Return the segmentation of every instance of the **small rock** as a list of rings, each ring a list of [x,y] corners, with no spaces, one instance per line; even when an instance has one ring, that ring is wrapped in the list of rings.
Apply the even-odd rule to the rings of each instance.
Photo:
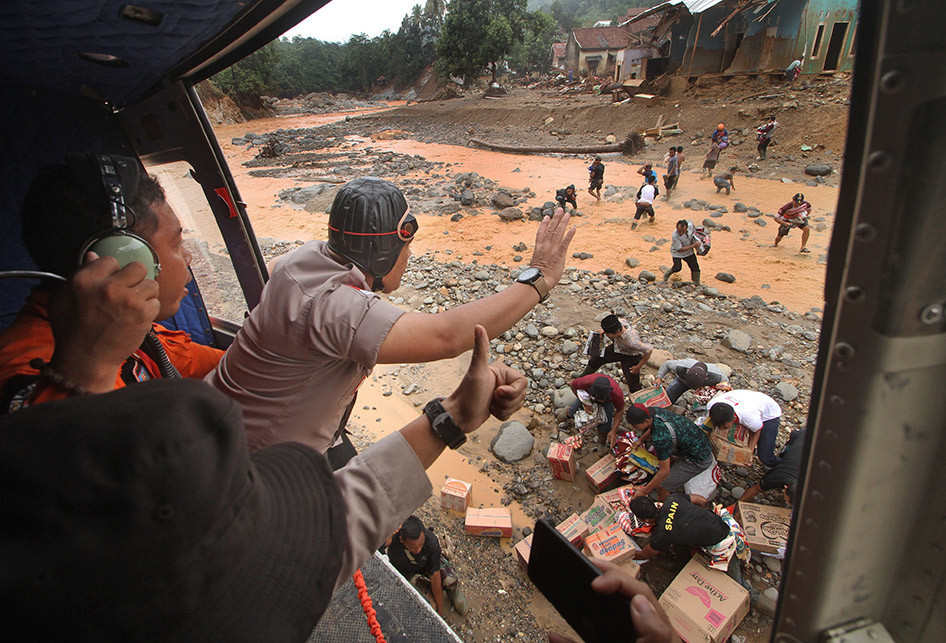
[[[720,272],[715,275],[715,279],[727,283],[735,283],[735,277],[729,273]]]
[[[491,201],[494,206],[500,209],[509,208],[516,205],[516,201],[510,196],[502,192],[498,192],[492,196]]]
[[[744,495],[745,491],[744,487],[738,486],[734,486],[730,491],[730,493],[734,499],[738,500],[740,498]]]
[[[553,391],[552,397],[552,404],[557,409],[568,408],[578,399],[570,387],[566,386]]]
[[[503,209],[499,213],[499,217],[504,221],[510,221],[521,220],[525,217],[521,209],[514,207],[508,207]]]
[[[781,560],[777,558],[770,556],[762,556],[763,563],[769,570],[775,573],[781,573],[782,565]]]
[[[555,337],[558,333],[558,329],[553,326],[544,326],[540,331],[543,336],[548,337]]]
[[[764,613],[770,614],[774,615],[778,601],[778,590],[773,587],[767,589],[760,595],[756,605],[757,608]]]
[[[752,341],[752,337],[745,332],[737,329],[733,329],[728,332],[726,337],[722,342],[723,345],[739,352],[746,352],[750,348]]]
[[[638,279],[640,280],[650,282],[654,282],[656,279],[656,275],[650,271],[644,270],[639,273]]]
[[[789,402],[797,398],[798,394],[796,387],[791,384],[784,382],[780,382],[774,387],[776,392],[782,400]]]
[[[625,261],[626,265],[631,268],[635,268],[640,265],[640,261],[635,258],[627,258]]]
[[[767,225],[767,221],[763,218],[757,218],[753,220],[755,224],[761,227],[766,227]]]
[[[832,166],[825,164],[813,164],[805,167],[804,172],[811,176],[823,176],[830,175],[833,171]]]
[[[744,204],[740,202],[736,202],[733,207],[734,211],[739,213],[746,212],[748,211],[748,207]]]

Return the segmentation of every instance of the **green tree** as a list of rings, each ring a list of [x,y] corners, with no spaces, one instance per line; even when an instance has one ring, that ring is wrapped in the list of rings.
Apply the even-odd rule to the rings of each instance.
[[[526,10],[526,0],[451,0],[447,7],[447,13],[437,45],[437,52],[443,70],[452,75],[467,78],[475,78],[485,68],[490,68],[494,82],[498,64],[522,37],[525,26]]]
[[[550,51],[551,45],[559,35],[558,25],[552,15],[540,10],[527,14],[526,25],[522,40],[513,47],[509,57],[511,67],[521,73],[536,71],[543,72],[547,71],[550,65]]]
[[[234,93],[250,98],[258,98],[273,91],[275,71],[279,58],[279,54],[276,43],[269,43],[217,75],[214,80],[219,88],[226,93]]]

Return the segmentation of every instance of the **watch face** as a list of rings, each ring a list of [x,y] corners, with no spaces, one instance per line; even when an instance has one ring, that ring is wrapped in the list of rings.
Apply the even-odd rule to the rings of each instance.
[[[527,282],[531,281],[537,277],[539,273],[538,269],[534,267],[529,267],[522,271],[518,277],[517,281],[523,282]]]

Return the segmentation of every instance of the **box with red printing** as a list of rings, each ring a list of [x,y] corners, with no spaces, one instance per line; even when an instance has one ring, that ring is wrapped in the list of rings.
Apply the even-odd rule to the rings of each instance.
[[[588,528],[588,532],[592,534],[614,523],[616,519],[615,512],[608,504],[596,501],[581,516],[581,518]]]
[[[627,507],[621,498],[621,490],[633,492],[634,485],[628,484],[608,491],[595,496],[595,502],[601,504],[606,504],[616,511],[626,511]],[[634,496],[631,492],[630,496]]]
[[[585,551],[590,558],[610,562],[616,564],[620,564],[633,559],[634,553],[639,549],[630,537],[626,535],[619,525],[615,524],[589,536],[585,540]]]
[[[586,470],[586,480],[593,490],[598,493],[605,491],[613,485],[618,479],[618,472],[615,459],[610,453],[599,460]]]
[[[710,441],[713,452],[718,462],[727,463],[737,465],[747,465],[752,463],[753,459],[753,451],[751,448],[738,446],[728,441],[714,433],[710,437]]]
[[[443,508],[461,513],[465,513],[472,501],[472,484],[456,479],[448,479],[445,483],[441,490],[441,504]]]
[[[512,537],[512,520],[510,510],[506,508],[491,508],[467,508],[465,520],[465,530],[468,535],[499,537]]]
[[[669,617],[672,625],[681,638],[688,643],[724,643],[750,610],[749,593],[723,571],[708,568],[701,556],[695,556],[684,568],[660,597],[659,601]]]
[[[577,466],[573,448],[567,445],[555,442],[551,442],[549,446],[547,458],[553,477],[563,480],[573,481],[577,471]]]
[[[581,548],[585,539],[590,533],[587,523],[577,514],[573,512],[566,520],[559,524],[556,528],[568,540],[577,548]]]

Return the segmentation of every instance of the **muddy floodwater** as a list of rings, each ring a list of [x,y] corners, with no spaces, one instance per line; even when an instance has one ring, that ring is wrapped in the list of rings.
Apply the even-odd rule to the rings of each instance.
[[[475,172],[517,192],[528,187],[536,196],[520,206],[525,211],[553,199],[554,191],[573,182],[577,187],[580,216],[571,221],[579,229],[569,252],[593,255],[585,259],[569,258],[565,266],[597,271],[608,269],[635,275],[642,269],[659,274],[659,269],[670,264],[669,244],[657,245],[657,239],[669,239],[675,222],[684,217],[698,224],[712,211],[682,209],[683,202],[697,198],[729,210],[713,222],[731,227],[731,231],[713,231],[710,255],[700,258],[703,283],[740,298],[759,294],[767,301],[775,301],[801,314],[822,307],[826,255],[839,189],[737,175],[732,195],[717,194],[711,180],[699,180],[702,154],[690,150],[679,185],[671,200],[657,198],[655,224],[644,223],[632,232],[630,226],[635,210],[633,199],[596,204],[587,191],[588,159],[506,154],[470,148],[462,140],[453,145],[418,142],[410,139],[378,140],[349,136],[336,149],[359,151],[368,148],[424,157],[428,161],[453,164],[435,171],[445,180],[452,173]],[[215,127],[258,238],[277,241],[325,239],[327,213],[306,211],[279,200],[276,194],[288,188],[312,185],[308,180],[251,176],[243,163],[254,158],[258,150],[230,142],[248,132],[260,134],[279,129],[316,127],[346,118],[350,113],[276,118]],[[413,420],[429,397],[448,394],[458,383],[469,359],[468,355],[430,365],[378,367],[361,388],[351,421],[364,442],[378,439]],[[530,221],[503,222],[487,207],[453,222],[449,216],[419,214],[420,230],[412,245],[413,253],[431,253],[442,260],[520,266],[528,260],[537,223]],[[482,472],[482,462],[494,460],[487,448],[500,423],[491,418],[459,452],[446,451],[428,472],[437,495],[446,477],[457,477],[474,483],[474,505],[496,507],[504,496],[503,485]],[[800,190],[813,205],[810,254],[799,254],[801,233],[794,229],[778,248],[772,247],[778,226],[768,217],[752,218],[733,209],[738,202],[770,215]],[[605,156],[605,185],[638,187],[642,179],[635,171],[646,160],[660,162],[665,146],[662,142],[638,159]],[[542,596],[534,592],[530,603],[509,609],[529,608],[539,626],[568,634],[570,630]],[[562,485],[562,499],[590,504],[590,494],[583,486]],[[517,530],[533,523],[515,499],[510,505]],[[767,640],[768,624],[738,630],[752,641]],[[506,638],[499,624],[494,629],[480,625],[475,640]],[[518,574],[512,554],[513,541],[505,538],[499,545],[509,553],[509,575]],[[429,393],[408,396],[401,393],[408,382],[419,383]],[[466,591],[472,610],[478,609],[481,599],[474,587]],[[736,276],[732,284],[713,279],[721,271]],[[536,419],[524,409],[515,418],[528,425]],[[516,252],[512,246],[526,241],[530,251]],[[628,268],[626,258],[637,258],[639,266]],[[725,153],[717,169],[728,168]],[[429,173],[403,176],[404,180],[433,174]],[[453,613],[448,620],[456,626],[460,619]],[[522,263],[513,261],[516,254],[524,255]]]

